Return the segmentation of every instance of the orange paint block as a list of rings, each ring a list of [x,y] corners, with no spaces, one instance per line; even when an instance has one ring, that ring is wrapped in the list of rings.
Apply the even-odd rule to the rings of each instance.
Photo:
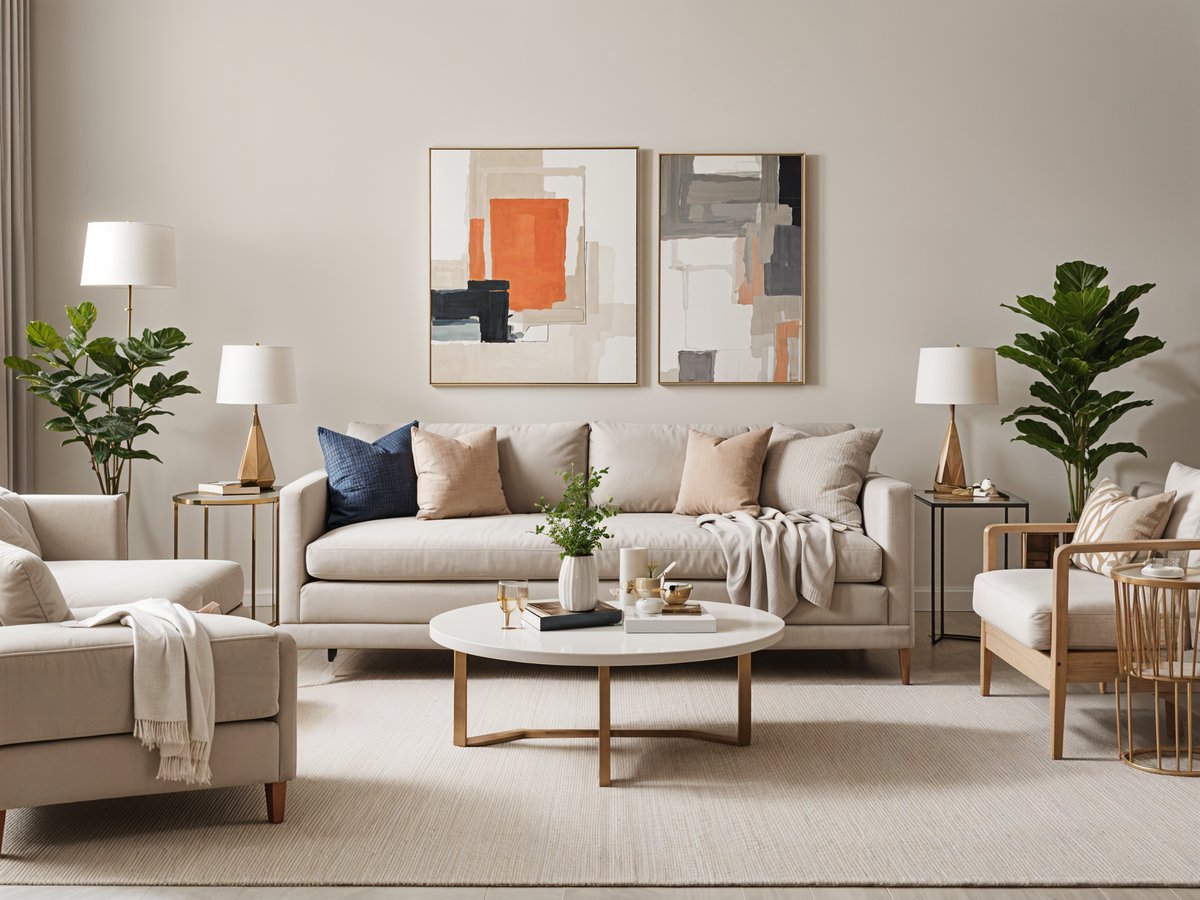
[[[484,228],[485,220],[481,218],[470,218],[469,223],[469,242],[468,249],[469,279],[474,280],[486,280],[486,267],[484,251]]]
[[[568,213],[568,200],[555,198],[539,199],[494,198],[490,202],[490,218],[492,279],[509,281],[509,310],[548,309],[566,298],[566,228]]]
[[[797,320],[787,320],[776,324],[775,329],[775,366],[772,380],[776,382],[785,382],[789,381],[788,372],[790,359],[789,355],[788,340],[794,338],[799,338],[801,322]]]

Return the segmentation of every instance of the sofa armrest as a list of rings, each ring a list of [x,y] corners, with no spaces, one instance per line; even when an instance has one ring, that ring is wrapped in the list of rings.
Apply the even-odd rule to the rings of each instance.
[[[279,768],[278,781],[290,781],[296,777],[297,737],[298,668],[298,655],[296,642],[292,635],[280,629],[275,629],[279,644],[279,709],[276,719],[280,737]]]
[[[881,547],[883,554],[883,570],[881,582],[889,590],[888,607],[888,624],[914,626],[914,507],[912,486],[899,480],[876,473],[870,473],[865,480],[860,499],[865,534]]]
[[[22,494],[22,499],[26,505],[45,560],[123,560],[128,558],[128,537],[125,495],[82,495]]]
[[[306,547],[324,532],[327,519],[328,492],[326,471],[318,470],[301,477],[285,486],[280,493],[279,590],[279,619],[281,624],[296,624],[300,622],[300,590],[309,579],[306,566]]]

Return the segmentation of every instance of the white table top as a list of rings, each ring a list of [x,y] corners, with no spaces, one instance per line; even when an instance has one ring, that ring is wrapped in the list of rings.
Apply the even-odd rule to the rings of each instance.
[[[475,656],[524,663],[571,666],[626,666],[671,664],[734,657],[772,646],[782,638],[784,623],[782,619],[764,611],[722,603],[703,603],[704,608],[718,620],[716,633],[672,634],[626,634],[621,625],[542,632],[530,627],[502,630],[503,615],[497,603],[487,603],[450,610],[433,618],[429,626],[431,638],[441,646]],[[520,615],[514,611],[513,622]]]

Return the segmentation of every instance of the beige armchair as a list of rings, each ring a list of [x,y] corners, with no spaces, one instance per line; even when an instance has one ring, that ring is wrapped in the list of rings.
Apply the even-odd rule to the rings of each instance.
[[[1055,550],[1052,569],[1000,569],[997,539],[1016,535],[1022,537],[1022,560],[1028,534],[1070,536],[1075,531],[1075,524],[1041,523],[990,524],[984,531],[984,571],[974,579],[973,607],[981,619],[980,686],[981,695],[989,696],[993,662],[998,657],[1050,692],[1050,747],[1052,759],[1063,758],[1066,693],[1068,683],[1103,683],[1117,679],[1115,594],[1111,578],[1071,566],[1072,557],[1083,553],[1188,549],[1200,549],[1200,540],[1163,539],[1127,542],[1064,543]]]

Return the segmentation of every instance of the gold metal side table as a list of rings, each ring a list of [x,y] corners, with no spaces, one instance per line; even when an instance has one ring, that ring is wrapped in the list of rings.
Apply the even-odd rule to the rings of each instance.
[[[1117,742],[1121,761],[1134,768],[1163,775],[1200,776],[1200,750],[1193,738],[1193,688],[1200,683],[1200,665],[1197,648],[1200,637],[1200,570],[1191,568],[1179,579],[1154,578],[1140,574],[1144,562],[1115,567],[1110,573],[1114,582],[1118,673],[1116,684]],[[1154,745],[1137,746],[1134,739],[1134,695],[1153,693]],[[1126,700],[1123,714],[1121,705],[1122,681]]]
[[[271,558],[272,580],[272,603],[271,626],[278,626],[279,597],[279,489],[269,489],[256,494],[223,495],[192,491],[174,495],[172,499],[174,528],[173,557],[179,559],[179,511],[181,506],[197,506],[203,508],[203,559],[209,559],[209,513],[211,508],[239,507],[248,506],[251,512],[251,547],[250,590],[252,618],[256,620],[257,540],[257,512],[260,505],[272,506],[272,553]]]

